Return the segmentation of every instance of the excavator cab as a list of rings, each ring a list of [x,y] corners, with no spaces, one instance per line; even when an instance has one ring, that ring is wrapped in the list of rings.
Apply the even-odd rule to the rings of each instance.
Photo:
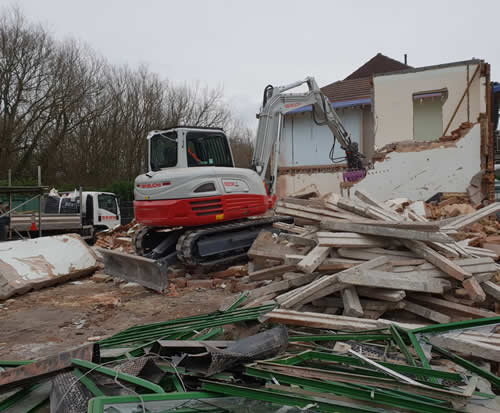
[[[185,127],[164,131],[154,131],[150,133],[148,137],[149,146],[149,170],[154,172],[168,168],[199,167],[234,167],[233,158],[227,137],[221,129],[211,128],[202,128]]]

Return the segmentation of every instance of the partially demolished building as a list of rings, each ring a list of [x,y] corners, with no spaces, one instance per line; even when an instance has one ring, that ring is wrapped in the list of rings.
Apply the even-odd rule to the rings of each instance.
[[[476,192],[480,189],[482,198],[494,199],[494,141],[493,125],[499,116],[491,109],[498,91],[491,86],[489,64],[479,59],[415,68],[378,54],[344,80],[330,84],[322,89],[367,158],[371,160],[373,166],[362,180],[355,183],[343,182],[342,171],[346,168],[344,163],[332,164],[329,158],[341,158],[343,154],[341,148],[332,148],[332,139],[328,127],[315,124],[311,110],[306,108],[287,115],[284,122],[279,162],[278,196],[282,197],[313,184],[323,193],[346,193],[352,188],[368,189],[383,199],[406,197],[412,200],[425,200],[439,192],[466,192],[473,178]]]

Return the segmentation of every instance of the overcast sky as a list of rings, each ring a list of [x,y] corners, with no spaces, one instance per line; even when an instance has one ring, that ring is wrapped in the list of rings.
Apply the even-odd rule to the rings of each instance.
[[[343,78],[379,52],[399,60],[407,53],[410,66],[423,66],[469,59],[473,57],[484,59],[492,65],[492,80],[500,80],[500,54],[498,25],[499,1],[400,1],[243,0],[0,0],[0,5],[17,5],[33,21],[41,22],[58,38],[72,37],[82,40],[107,58],[110,62],[135,66],[144,64],[162,76],[176,82],[198,82],[213,87],[222,86],[227,100],[236,114],[250,127],[256,127],[255,114],[260,103],[263,89],[267,84],[284,84],[313,75],[321,86]]]

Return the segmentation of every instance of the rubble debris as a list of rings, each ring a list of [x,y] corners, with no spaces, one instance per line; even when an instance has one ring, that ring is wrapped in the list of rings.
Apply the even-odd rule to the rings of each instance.
[[[136,411],[213,411],[238,412],[243,410],[274,412],[282,411],[284,405],[288,411],[364,412],[403,411],[424,413],[466,411],[497,412],[500,406],[500,383],[495,366],[500,352],[499,317],[427,326],[378,320],[278,309],[274,305],[241,309],[245,296],[241,295],[223,310],[213,313],[152,324],[135,326],[85,347],[93,352],[78,355],[71,353],[56,355],[49,376],[45,375],[39,361],[0,361],[0,377],[18,378],[10,381],[0,381],[0,411],[11,406],[19,411],[49,403],[52,411],[104,413],[110,411],[121,413]],[[249,336],[241,336],[234,327],[239,322],[256,322],[259,317],[263,320]],[[16,372],[30,368],[35,373],[28,377]],[[235,334],[230,340],[220,340],[231,331]],[[95,357],[99,348],[101,361]]]
[[[23,294],[28,291],[45,287],[92,274],[97,268],[97,257],[93,250],[75,233],[55,236],[6,242],[1,244],[0,251],[0,301],[15,295]]]
[[[120,225],[112,229],[99,232],[96,236],[95,246],[103,248],[116,250],[119,252],[130,253],[134,253],[132,242],[134,234],[140,230],[142,226],[133,220],[129,223],[125,225]]]
[[[395,316],[394,302],[401,303],[396,312],[426,322],[446,323],[470,318],[493,317],[498,309],[497,299],[500,289],[497,276],[499,267],[495,261],[496,255],[479,246],[469,247],[453,239],[456,233],[500,211],[500,202],[476,210],[468,204],[472,212],[441,220],[430,221],[417,213],[424,210],[423,206],[411,209],[412,203],[405,199],[391,201],[384,203],[376,200],[370,194],[357,190],[354,197],[348,199],[335,195],[305,200],[289,197],[277,202],[276,209],[278,214],[286,214],[296,219],[295,224],[279,225],[280,233],[262,232],[250,250],[250,262],[268,262],[263,268],[251,272],[239,282],[240,291],[246,281],[249,291],[254,292],[245,304],[253,304],[257,295],[273,301],[283,309],[299,310],[313,304],[318,312],[348,315],[369,319],[382,317],[386,313]],[[439,202],[451,207],[465,199],[457,194],[441,194]],[[299,278],[305,273],[313,278],[306,284],[286,287],[290,274]],[[368,297],[379,305],[370,304],[369,310],[362,306]],[[265,286],[255,287],[254,281],[266,282]],[[296,221],[306,219],[308,223]]]

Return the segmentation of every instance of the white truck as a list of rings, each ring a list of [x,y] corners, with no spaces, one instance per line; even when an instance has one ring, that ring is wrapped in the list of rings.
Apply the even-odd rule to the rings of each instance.
[[[39,235],[41,230],[42,235],[52,235],[71,232],[78,233],[85,239],[89,241],[94,240],[95,234],[100,231],[112,228],[120,224],[120,212],[118,198],[113,192],[76,191],[60,194],[53,189],[45,199],[45,203],[40,217],[38,212],[10,212],[10,222],[8,228],[9,238],[16,238],[35,233]]]

